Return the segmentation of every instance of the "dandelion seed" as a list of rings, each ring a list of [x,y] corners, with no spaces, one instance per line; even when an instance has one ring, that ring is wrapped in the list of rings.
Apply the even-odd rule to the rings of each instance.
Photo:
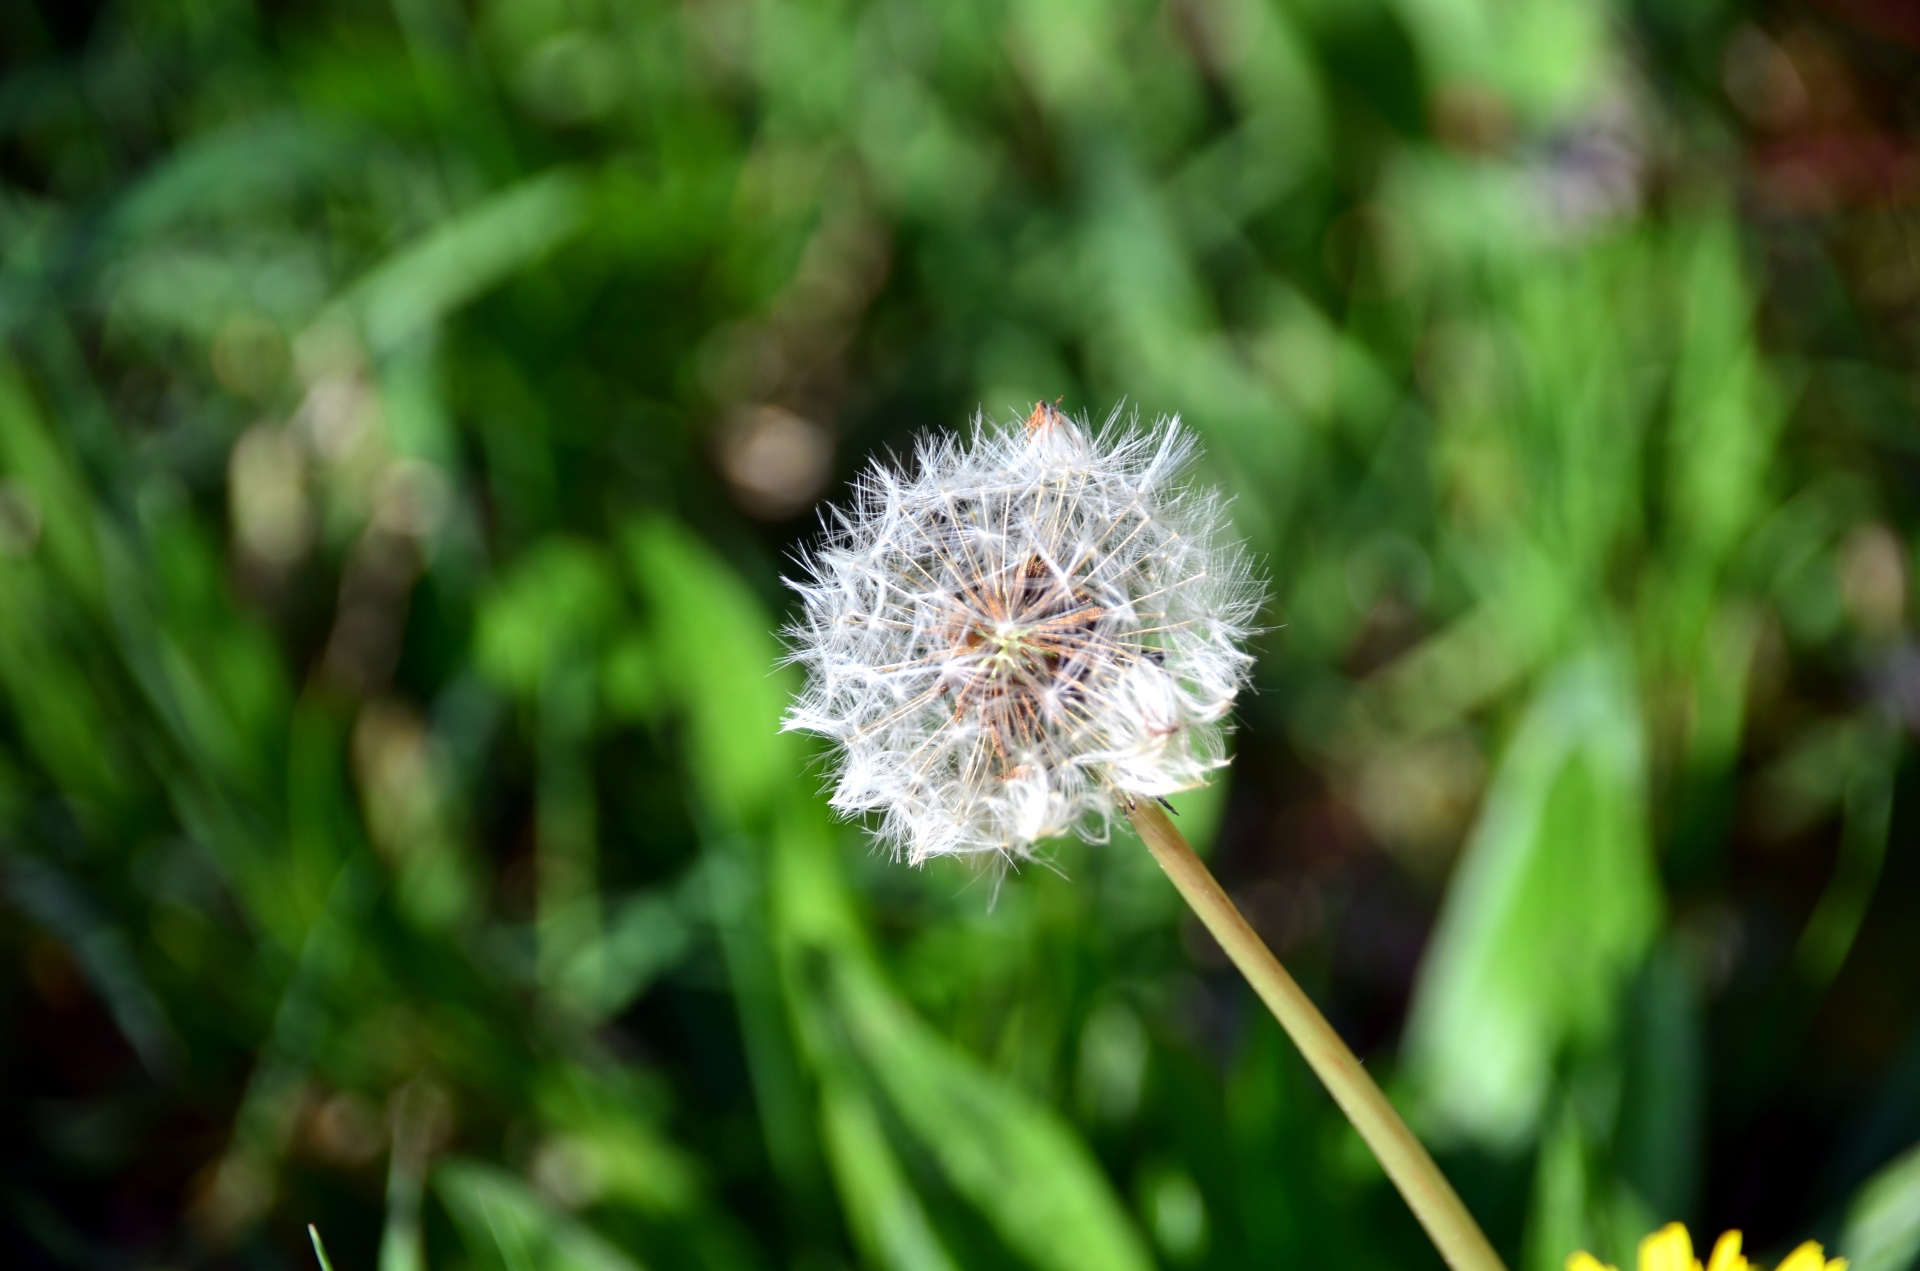
[[[793,657],[809,674],[784,727],[817,733],[838,743],[832,805],[844,814],[878,813],[876,836],[915,863],[940,855],[988,852],[1024,858],[1040,840],[1072,831],[1104,841],[1112,815],[1135,796],[1152,798],[1195,787],[1224,762],[1224,720],[1252,662],[1242,648],[1263,593],[1238,545],[1229,539],[1220,494],[1182,482],[1196,445],[1176,419],[1143,429],[1114,415],[1096,431],[1042,402],[1021,427],[1000,431],[977,419],[970,438],[939,436],[920,443],[909,475],[874,466],[857,482],[849,505],[830,512],[826,541],[804,559],[803,614],[788,632]]]

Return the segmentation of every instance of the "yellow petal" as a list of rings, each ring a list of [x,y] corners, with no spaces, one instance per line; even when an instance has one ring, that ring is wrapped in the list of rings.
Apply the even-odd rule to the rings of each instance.
[[[1690,1238],[1685,1227],[1678,1223],[1672,1223],[1643,1239],[1639,1247],[1638,1271],[1698,1271],[1698,1264],[1694,1259]]]
[[[1716,1241],[1705,1271],[1749,1271],[1750,1264],[1742,1254],[1742,1234],[1736,1230],[1725,1233]]]
[[[1564,1265],[1564,1271],[1616,1271],[1613,1267],[1600,1263],[1592,1254],[1582,1251],[1568,1256]]]
[[[1828,1263],[1824,1256],[1822,1246],[1812,1241],[1807,1241],[1792,1251],[1784,1261],[1779,1264],[1777,1271],[1827,1271]]]

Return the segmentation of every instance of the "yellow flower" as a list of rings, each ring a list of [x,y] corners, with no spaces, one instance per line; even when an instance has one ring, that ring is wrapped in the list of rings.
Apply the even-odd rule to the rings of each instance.
[[[1688,1232],[1680,1223],[1673,1223],[1642,1239],[1638,1252],[1638,1271],[1702,1271],[1702,1265],[1695,1257]],[[1827,1259],[1819,1243],[1808,1241],[1793,1250],[1775,1271],[1846,1271],[1848,1264],[1845,1258]],[[1737,1230],[1722,1235],[1715,1245],[1703,1271],[1755,1271],[1741,1250],[1742,1236]],[[1615,1271],[1586,1252],[1579,1252],[1567,1257],[1564,1271]]]

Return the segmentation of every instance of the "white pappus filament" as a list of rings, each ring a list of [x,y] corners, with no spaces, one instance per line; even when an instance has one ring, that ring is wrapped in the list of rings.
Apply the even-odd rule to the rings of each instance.
[[[787,631],[793,657],[809,674],[784,727],[821,734],[836,743],[832,806],[845,815],[879,812],[876,835],[915,864],[937,855],[989,852],[1026,857],[1037,841],[1072,830],[1099,841],[1127,795],[1153,797],[1195,787],[1224,762],[1223,721],[1252,664],[1242,647],[1262,596],[1242,550],[1227,538],[1222,498],[1180,480],[1196,448],[1176,417],[1143,429],[1112,416],[1096,431],[1042,402],[1023,425],[1001,431],[977,419],[970,437],[938,436],[922,441],[907,475],[876,466],[859,478],[849,504],[828,514],[826,540],[803,558],[802,615]]]

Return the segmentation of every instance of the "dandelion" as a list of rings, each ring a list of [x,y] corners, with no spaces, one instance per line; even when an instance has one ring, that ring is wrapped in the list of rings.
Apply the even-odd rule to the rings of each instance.
[[[1366,1142],[1455,1271],[1502,1271],[1500,1260],[1445,1178],[1343,1041],[1262,942],[1155,800],[1203,783],[1224,761],[1223,722],[1251,667],[1243,647],[1262,594],[1238,545],[1228,536],[1221,497],[1183,482],[1195,448],[1176,420],[1142,430],[1112,417],[1095,431],[1041,402],[1020,429],[1001,433],[977,423],[970,439],[937,438],[921,443],[910,475],[875,467],[857,484],[851,506],[832,512],[827,541],[805,559],[802,616],[786,633],[808,680],[784,724],[836,742],[833,806],[845,815],[878,812],[877,836],[916,864],[939,855],[998,853],[1002,860],[1030,856],[1037,841],[1071,831],[1099,840],[1122,811],[1172,882],[1278,1020]]]
[[[1752,1265],[1742,1253],[1742,1237],[1739,1231],[1727,1231],[1716,1242],[1704,1267],[1694,1254],[1689,1234],[1682,1224],[1672,1223],[1641,1240],[1638,1250],[1638,1271],[1753,1271]],[[1808,1241],[1797,1247],[1777,1266],[1776,1271],[1844,1271],[1849,1263],[1843,1258],[1827,1259],[1819,1243]],[[1565,1271],[1614,1271],[1588,1253],[1577,1252],[1566,1259]]]
[[[938,437],[921,443],[910,475],[875,466],[857,483],[850,507],[832,512],[828,540],[806,559],[802,617],[788,634],[809,681],[785,722],[838,743],[832,806],[846,815],[878,812],[877,837],[916,864],[931,857],[984,852],[1024,858],[1040,840],[1070,832],[1104,841],[1112,815],[1135,797],[1158,797],[1199,786],[1225,761],[1224,721],[1252,663],[1242,648],[1262,594],[1239,547],[1227,537],[1221,497],[1182,481],[1196,448],[1176,418],[1142,430],[1113,418],[1094,431],[1041,402],[1021,428],[1003,433],[977,422],[970,438]]]

